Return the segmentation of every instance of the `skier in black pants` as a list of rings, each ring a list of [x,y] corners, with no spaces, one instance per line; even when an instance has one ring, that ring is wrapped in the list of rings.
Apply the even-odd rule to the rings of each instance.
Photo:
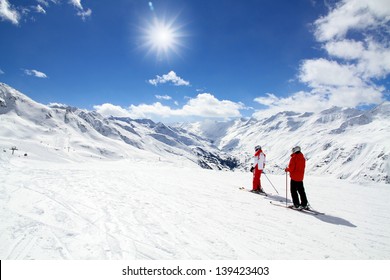
[[[305,161],[306,161],[304,156],[301,152],[301,147],[297,146],[292,149],[292,153],[290,161],[288,166],[285,170],[286,172],[290,172],[290,176],[291,180],[290,189],[293,202],[295,208],[308,209],[308,202],[305,191],[304,187],[303,182],[305,167]]]

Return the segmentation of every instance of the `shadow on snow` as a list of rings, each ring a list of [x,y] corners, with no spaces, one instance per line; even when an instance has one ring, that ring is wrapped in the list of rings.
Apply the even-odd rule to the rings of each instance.
[[[334,216],[327,214],[314,215],[310,213],[306,212],[301,212],[303,213],[311,215],[316,218],[323,222],[324,222],[336,225],[339,225],[356,228],[357,226],[346,220],[342,218]],[[286,198],[279,195],[268,194],[268,196],[264,196],[264,198],[281,203],[286,203]],[[293,202],[289,199],[287,199],[287,204],[291,204]]]

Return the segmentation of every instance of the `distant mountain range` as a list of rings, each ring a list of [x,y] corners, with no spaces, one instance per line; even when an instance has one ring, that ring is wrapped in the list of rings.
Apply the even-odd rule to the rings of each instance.
[[[181,124],[182,128],[211,140],[219,149],[236,157],[243,166],[247,167],[255,145],[261,145],[267,156],[267,162],[266,171],[278,174],[284,174],[283,170],[288,163],[292,147],[297,145],[301,146],[303,152],[307,159],[307,174],[322,176],[328,175],[342,179],[347,179],[360,182],[373,181],[390,183],[390,102],[385,102],[370,110],[364,111],[355,109],[334,107],[319,113],[309,113],[281,112],[273,116],[262,119],[239,119],[228,122],[211,122]]]
[[[96,112],[63,105],[44,105],[36,102],[8,85],[0,83],[0,148],[7,153],[12,145],[17,147],[19,152],[36,159],[58,161],[83,161],[90,158],[110,159],[114,160],[123,158],[173,161],[188,166],[200,166],[204,168],[226,170],[245,170],[249,168],[254,146],[261,145],[267,156],[266,173],[284,174],[284,168],[289,160],[291,148],[296,145],[300,145],[307,159],[307,175],[330,176],[360,182],[374,181],[390,183],[390,102],[385,102],[373,109],[365,111],[355,109],[334,107],[319,113],[311,113],[281,112],[273,116],[260,119],[237,119],[229,121],[209,121],[176,124],[171,126],[145,119],[118,118],[114,117],[106,118]]]
[[[238,165],[236,159],[221,151],[208,140],[179,128],[171,127],[145,119],[134,120],[129,118],[105,118],[96,112],[63,105],[53,105],[49,106],[37,103],[20,92],[0,82],[0,120],[1,124],[0,137],[0,148],[7,150],[10,145],[17,145],[19,150],[23,150],[27,153],[44,160],[83,160],[87,158],[118,159],[126,158],[177,161],[187,165],[198,165],[204,168],[213,169],[235,169]]]

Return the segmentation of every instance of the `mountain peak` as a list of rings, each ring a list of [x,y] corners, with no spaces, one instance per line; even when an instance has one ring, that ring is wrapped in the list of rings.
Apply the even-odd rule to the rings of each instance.
[[[48,107],[42,104],[36,102],[27,96],[15,89],[4,83],[0,83],[0,114],[4,114],[12,111],[19,115],[28,114],[32,111],[37,110],[41,110],[46,112],[50,109]]]

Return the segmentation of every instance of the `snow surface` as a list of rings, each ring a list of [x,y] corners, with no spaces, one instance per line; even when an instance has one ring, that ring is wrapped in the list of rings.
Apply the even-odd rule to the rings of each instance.
[[[42,161],[19,155],[17,150],[13,156],[9,151],[0,154],[0,259],[93,259],[97,260],[118,259],[279,259],[390,259],[390,190],[386,184],[359,185],[331,178],[308,177],[305,181],[306,190],[311,206],[327,214],[315,216],[271,205],[269,201],[284,201],[286,176],[267,175],[281,195],[276,193],[266,178],[262,177],[265,190],[274,194],[267,198],[237,189],[241,186],[250,186],[251,173],[207,170],[164,161],[144,159],[110,161],[94,159],[77,163],[54,159]]]

